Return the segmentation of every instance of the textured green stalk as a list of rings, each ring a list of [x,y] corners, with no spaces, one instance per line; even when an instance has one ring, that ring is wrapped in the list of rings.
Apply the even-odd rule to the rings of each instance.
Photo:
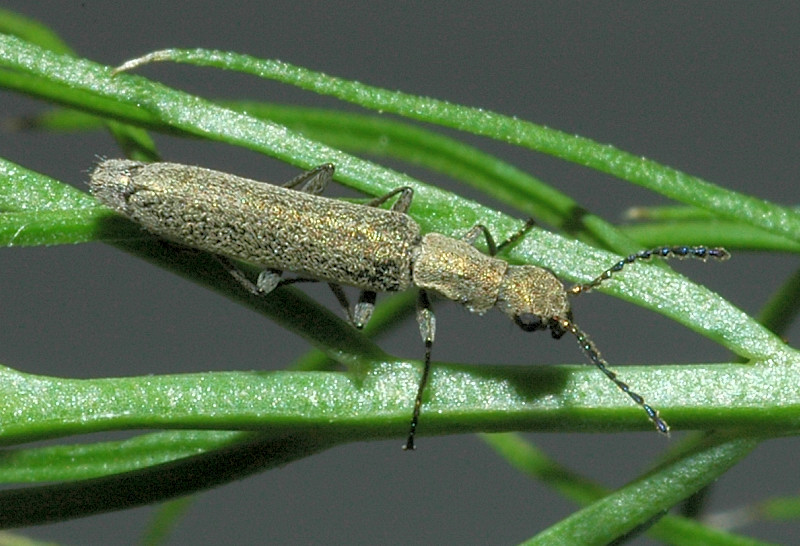
[[[185,50],[169,49],[152,53],[126,63],[120,68],[128,70],[149,62],[162,61],[184,62],[202,66],[213,66],[247,73],[292,84],[318,93],[332,96],[383,112],[394,113],[519,145],[604,172],[660,193],[672,199],[710,211],[719,216],[748,223],[774,233],[797,239],[800,229],[800,215],[797,211],[717,186],[698,178],[605,144],[478,108],[466,107],[427,97],[418,97],[400,92],[394,92],[356,82],[350,82],[276,60],[265,60],[230,52],[200,49]]]
[[[65,482],[0,491],[0,526],[28,525],[156,502],[226,482],[345,442],[405,436],[420,364],[391,358],[343,322],[292,290],[279,289],[268,298],[251,298],[208,256],[180,256],[100,207],[87,195],[8,162],[0,161],[0,242],[5,246],[58,244],[106,240],[231,297],[289,327],[348,368],[347,372],[238,372],[79,380],[31,375],[0,368],[0,414],[15,418],[0,421],[0,437],[6,445],[111,430],[166,430],[120,442],[6,449],[0,461],[0,481],[24,483]],[[530,211],[616,249],[630,248],[631,240],[612,226],[581,210],[575,201],[511,167],[461,144],[405,125],[304,109],[268,108],[259,113],[271,122],[244,114],[239,105],[222,106],[129,74],[112,75],[110,68],[48,50],[67,51],[35,27],[14,21],[6,29],[44,44],[43,48],[10,36],[0,36],[0,86],[119,122],[239,145],[306,167],[334,161],[341,180],[374,196],[406,184],[418,192],[411,213],[426,229],[457,235],[480,221],[500,239],[516,230],[520,221],[336,150],[332,145],[380,153],[381,138],[392,135],[390,154],[475,181],[483,190],[504,183],[494,194],[510,201],[531,200]],[[625,368],[625,378],[659,408],[675,429],[718,429],[724,432],[688,446],[647,475],[610,494],[592,484],[540,462],[540,467],[563,492],[591,505],[536,537],[535,541],[605,543],[661,516],[669,507],[704,486],[747,454],[761,435],[790,434],[800,426],[800,359],[784,342],[718,296],[663,268],[637,263],[603,289],[666,314],[748,359],[748,365],[734,363]],[[377,108],[519,144],[618,176],[706,210],[694,226],[699,233],[744,247],[796,252],[800,221],[798,212],[732,192],[617,149],[497,114],[349,82],[280,63],[231,54],[199,51],[168,53],[165,57],[252,72]],[[639,409],[587,366],[517,367],[436,364],[424,408],[420,434],[521,430],[619,431],[649,428]],[[586,282],[619,258],[536,228],[506,255],[510,261],[546,266],[564,278]],[[677,544],[693,535],[715,544],[740,544],[742,540],[678,518],[665,518],[651,532]],[[121,127],[120,140],[144,158],[158,157],[147,136]],[[640,239],[682,235],[676,226],[662,225],[629,230]],[[772,327],[795,309],[776,301],[767,316]],[[798,284],[792,281],[779,296],[790,299]],[[359,138],[341,138],[341,128],[350,127]],[[577,214],[583,222],[576,227],[568,224]],[[743,438],[725,436],[733,429]]]

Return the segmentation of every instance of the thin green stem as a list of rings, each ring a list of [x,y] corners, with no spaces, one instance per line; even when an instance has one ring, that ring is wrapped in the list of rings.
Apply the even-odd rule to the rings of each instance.
[[[383,112],[393,113],[428,122],[450,127],[525,147],[600,171],[655,191],[675,200],[707,210],[721,217],[744,222],[793,239],[800,233],[800,215],[796,211],[714,185],[701,179],[661,165],[651,160],[581,137],[482,109],[466,107],[427,97],[419,97],[400,92],[394,92],[356,82],[351,82],[276,60],[266,60],[229,52],[200,49],[183,50],[169,49],[155,52],[127,62],[119,69],[128,70],[149,62],[172,61],[234,70],[287,83]]]

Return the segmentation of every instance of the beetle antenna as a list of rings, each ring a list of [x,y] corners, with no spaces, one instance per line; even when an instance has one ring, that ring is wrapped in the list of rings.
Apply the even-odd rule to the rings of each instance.
[[[586,333],[581,330],[575,323],[568,319],[559,317],[552,319],[557,323],[560,328],[571,333],[577,340],[580,347],[584,353],[594,365],[610,379],[617,387],[631,398],[634,402],[642,407],[659,432],[665,434],[669,434],[669,425],[659,416],[659,412],[651,406],[645,402],[644,398],[636,392],[632,391],[628,384],[619,379],[616,373],[609,369],[609,364],[604,360],[596,346]]]
[[[720,247],[711,248],[703,246],[663,246],[647,250],[643,250],[628,256],[619,261],[589,283],[575,285],[567,292],[572,295],[577,295],[588,292],[598,287],[627,265],[639,261],[648,261],[654,257],[666,259],[672,258],[685,259],[690,258],[705,261],[710,258],[722,261],[729,259],[731,254],[725,249]]]

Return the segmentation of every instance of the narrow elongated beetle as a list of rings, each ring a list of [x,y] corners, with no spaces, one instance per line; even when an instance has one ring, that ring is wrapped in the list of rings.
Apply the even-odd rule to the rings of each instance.
[[[170,163],[147,164],[126,160],[106,160],[98,164],[90,178],[90,190],[101,202],[165,239],[215,254],[242,285],[256,295],[267,294],[281,284],[297,280],[280,278],[283,271],[292,271],[305,279],[327,281],[354,326],[361,329],[371,316],[377,292],[419,288],[417,318],[425,347],[424,368],[415,400],[408,437],[403,449],[413,449],[423,396],[430,370],[435,321],[427,293],[432,290],[478,314],[497,307],[525,331],[549,330],[555,339],[571,332],[590,361],[646,412],[658,431],[665,433],[670,429],[659,413],[615,375],[587,335],[573,321],[567,297],[591,291],[631,262],[667,257],[727,260],[729,253],[721,248],[670,246],[642,251],[617,262],[591,282],[567,289],[550,270],[530,265],[511,265],[492,256],[500,249],[524,234],[532,223],[497,247],[486,227],[477,224],[460,240],[436,233],[422,234],[416,222],[406,214],[414,194],[411,188],[401,187],[364,205],[318,196],[333,178],[334,166],[327,164],[300,175],[281,187],[203,168]],[[264,267],[255,284],[251,282],[230,259]],[[351,285],[363,291],[352,310],[340,285]],[[490,255],[483,254],[472,245],[481,233],[486,239]],[[398,195],[390,211],[376,207]]]

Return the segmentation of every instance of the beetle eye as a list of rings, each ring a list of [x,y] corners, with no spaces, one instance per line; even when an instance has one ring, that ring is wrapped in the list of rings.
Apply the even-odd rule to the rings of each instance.
[[[530,313],[522,313],[514,317],[514,321],[519,327],[525,331],[533,331],[545,328],[547,327],[540,316]]]

